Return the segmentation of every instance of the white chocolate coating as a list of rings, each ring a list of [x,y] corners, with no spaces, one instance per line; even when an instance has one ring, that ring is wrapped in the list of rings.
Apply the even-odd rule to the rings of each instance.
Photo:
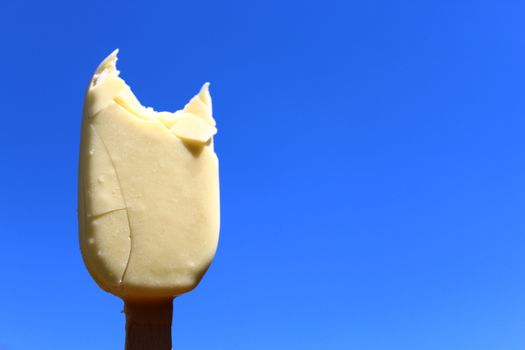
[[[198,283],[211,263],[217,247],[219,232],[219,198],[218,159],[213,149],[213,136],[216,132],[208,84],[180,111],[174,113],[154,111],[141,105],[126,84],[118,75],[115,51],[102,62],[93,77],[86,95],[83,116],[79,176],[79,229],[82,254],[87,268],[101,288],[125,299],[158,299],[179,295],[193,289]]]

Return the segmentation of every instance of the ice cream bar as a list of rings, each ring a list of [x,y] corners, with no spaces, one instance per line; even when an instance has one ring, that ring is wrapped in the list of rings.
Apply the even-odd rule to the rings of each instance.
[[[219,231],[219,199],[218,160],[213,147],[213,135],[217,132],[212,114],[212,102],[206,83],[183,109],[173,112],[158,112],[142,106],[124,80],[120,78],[116,65],[117,49],[100,64],[90,82],[84,102],[79,173],[79,223],[80,245],[84,261],[91,275],[101,288],[126,300],[154,300],[170,298],[191,290],[197,285],[211,263],[217,247]]]

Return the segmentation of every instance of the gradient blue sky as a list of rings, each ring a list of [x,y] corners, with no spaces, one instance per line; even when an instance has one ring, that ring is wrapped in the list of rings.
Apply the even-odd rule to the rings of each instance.
[[[520,1],[150,1],[4,1],[0,6],[1,126],[0,131],[0,227],[0,350],[122,349],[125,326],[121,300],[98,289],[83,266],[77,241],[76,192],[80,121],[84,90],[98,62],[114,49],[120,48],[119,69],[143,103],[167,110],[179,109],[206,81],[210,81],[219,133],[215,145],[221,161],[222,220],[221,237],[217,258],[197,290],[175,300],[173,333],[175,349],[428,350],[521,350],[525,348],[525,68],[525,4]]]

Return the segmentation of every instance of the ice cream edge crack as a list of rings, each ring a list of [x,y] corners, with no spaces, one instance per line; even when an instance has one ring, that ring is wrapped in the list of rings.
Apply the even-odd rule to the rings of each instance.
[[[125,208],[117,208],[100,213],[96,214],[89,215],[89,219],[94,220],[92,219],[97,219],[103,217],[103,216],[111,214],[115,212],[122,211],[126,210],[127,212],[127,208],[123,207]]]
[[[115,209],[100,215],[106,214],[120,210],[124,210],[126,212],[126,216],[128,225],[129,233],[130,249],[128,255],[126,264],[121,277],[119,280],[119,288],[122,289],[125,276],[129,266],[132,254],[133,246],[133,238],[132,227],[130,221],[128,209],[125,197],[123,191],[122,193],[122,188],[118,172],[115,166],[114,161],[105,143],[103,138],[101,136],[97,131],[94,125],[90,125],[93,131],[98,137],[100,139],[109,158],[117,179],[118,185],[124,204],[125,208]]]

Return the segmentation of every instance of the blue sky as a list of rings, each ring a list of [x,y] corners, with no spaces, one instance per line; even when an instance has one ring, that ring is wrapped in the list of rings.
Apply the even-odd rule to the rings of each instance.
[[[1,81],[0,92],[3,126],[0,130],[0,220],[2,224],[0,252],[0,350],[54,349],[123,349],[124,325],[121,300],[98,289],[83,265],[77,241],[76,190],[81,110],[85,88],[98,62],[114,49],[120,48],[119,69],[144,104],[171,111],[179,108],[209,80],[219,129],[215,145],[221,161],[222,228],[218,255],[198,289],[174,301],[173,341],[176,349],[429,350],[518,350],[525,348],[525,171],[524,117],[525,5],[518,1],[185,1],[106,1],[11,1],[0,4]]]

